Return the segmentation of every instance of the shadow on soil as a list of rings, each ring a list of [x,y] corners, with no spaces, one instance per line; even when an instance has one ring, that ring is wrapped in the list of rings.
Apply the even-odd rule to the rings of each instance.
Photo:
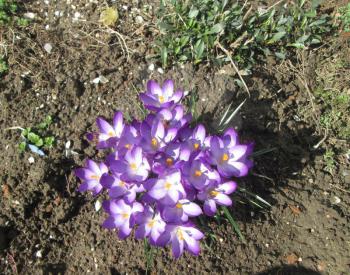
[[[303,275],[320,275],[322,274],[318,272],[301,266],[297,266],[283,265],[285,266],[280,266],[274,267],[265,271],[255,274],[256,275],[296,275],[294,274]]]

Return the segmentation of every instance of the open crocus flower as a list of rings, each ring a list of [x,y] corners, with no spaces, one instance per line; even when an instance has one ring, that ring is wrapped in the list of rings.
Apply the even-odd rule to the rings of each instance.
[[[199,255],[200,249],[199,240],[204,237],[203,233],[196,229],[190,222],[185,224],[175,225],[169,224],[167,225],[163,234],[159,238],[157,242],[158,245],[163,247],[170,243],[171,243],[172,247],[173,257],[178,258],[182,255],[184,250],[189,252],[194,255]]]
[[[199,124],[193,131],[191,136],[188,140],[188,144],[191,151],[194,152],[200,152],[204,145],[205,137],[206,139],[206,134],[205,127],[201,124]]]
[[[151,126],[145,121],[141,124],[140,129],[142,139],[140,144],[147,153],[155,153],[160,151],[169,143],[174,140],[177,134],[177,128],[165,129],[162,121],[157,119],[153,119]]]
[[[149,196],[157,200],[164,205],[175,205],[178,201],[180,199],[184,198],[186,195],[185,191],[181,182],[181,174],[179,169],[175,169],[157,179],[151,179],[147,181],[144,185],[147,190],[149,190],[148,193]]]
[[[210,149],[209,154],[210,156],[208,160],[213,164],[216,165],[218,170],[221,175],[228,178],[233,176],[237,177],[241,177],[247,175],[249,168],[247,164],[246,157],[248,149],[248,145],[236,145],[229,148],[225,146],[223,141],[218,137],[215,136],[210,139]]]
[[[161,108],[167,108],[174,104],[178,103],[181,99],[183,95],[182,91],[178,90],[174,93],[174,84],[172,80],[168,80],[164,81],[162,88],[155,80],[150,80],[147,84],[147,92],[140,94],[140,98],[143,103],[147,109],[151,110],[156,111]]]
[[[116,147],[116,149],[120,156],[123,155],[134,146],[139,144],[140,140],[140,134],[137,129],[133,126],[132,125],[128,125],[124,127],[124,130],[120,138]]]
[[[141,212],[136,215],[135,219],[137,224],[139,224],[135,232],[135,238],[138,239],[142,239],[148,237],[149,237],[150,243],[150,244],[155,245],[160,235],[164,232],[166,224],[161,217],[160,213],[159,212],[155,212],[153,208],[149,206],[145,207],[144,212]]]
[[[204,213],[209,216],[214,216],[217,210],[216,204],[227,206],[228,206],[232,205],[232,201],[228,195],[232,194],[236,189],[237,188],[237,184],[235,182],[231,181],[219,185],[217,186],[209,186],[204,190],[199,192],[197,196],[199,200],[200,200],[204,201],[203,210],[204,208]]]
[[[138,186],[137,184],[131,183],[127,183],[121,180],[118,176],[106,174],[104,174],[101,178],[100,183],[101,181],[102,186],[108,189],[109,194],[110,198],[114,199],[123,198],[129,204],[135,201],[136,195],[138,193],[145,191],[142,185]]]
[[[118,234],[119,238],[124,239],[129,236],[135,223],[135,214],[138,212],[143,212],[143,207],[141,203],[135,202],[131,204],[127,204],[123,199],[116,201],[117,200],[105,201],[103,203],[103,207],[106,212],[110,215],[103,223],[103,227],[110,229],[116,228],[120,229]]]
[[[179,200],[176,204],[175,207],[165,206],[162,212],[165,221],[170,222],[187,222],[189,217],[194,217],[198,216],[202,214],[202,211],[200,207],[195,203],[194,203],[187,199],[181,199],[183,200]]]
[[[174,128],[179,129],[184,126],[188,124],[192,118],[192,114],[188,114],[184,115],[184,109],[182,105],[177,105],[170,109],[168,108],[161,109],[156,115],[156,118],[161,121],[166,129]]]
[[[210,167],[203,159],[196,159],[195,161],[189,162],[186,163],[183,168],[183,173],[187,181],[198,190],[202,190],[204,188],[212,182],[219,182],[220,180],[220,176],[218,172]]]
[[[110,167],[113,172],[120,175],[120,179],[127,182],[135,182],[133,181],[139,182],[144,181],[148,176],[150,171],[150,167],[147,159],[143,155],[141,147],[133,147],[132,149],[128,150],[124,157],[124,160],[111,160],[111,164]]]
[[[92,191],[94,195],[96,195],[101,192],[102,188],[102,186],[100,182],[100,179],[103,174],[108,172],[108,167],[103,163],[98,164],[95,162],[91,160],[87,160],[86,163],[85,168],[79,168],[75,170],[75,175],[81,179],[82,181],[81,185],[80,185],[78,190],[81,192],[88,191]]]
[[[121,112],[116,112],[113,119],[113,125],[110,125],[107,121],[102,118],[97,118],[96,122],[99,129],[98,137],[98,141],[97,148],[101,149],[111,147],[117,142],[120,137],[122,133],[124,128],[123,117]]]

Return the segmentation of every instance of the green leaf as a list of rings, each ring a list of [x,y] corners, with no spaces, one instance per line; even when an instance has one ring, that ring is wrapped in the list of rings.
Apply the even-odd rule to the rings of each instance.
[[[29,134],[31,130],[31,128],[25,128],[22,132],[21,134],[25,137],[27,137],[28,133]]]
[[[29,141],[33,144],[36,144],[39,140],[40,138],[41,137],[36,134],[32,132],[29,132],[27,136]]]
[[[303,43],[311,36],[309,35],[304,35],[300,37],[296,40],[296,43]]]
[[[19,145],[19,149],[21,152],[25,151],[26,147],[26,145],[27,145],[25,141],[21,142]]]
[[[38,147],[39,147],[43,146],[44,142],[42,138],[38,138],[40,139],[34,144]]]
[[[226,206],[223,206],[222,208],[225,215],[231,224],[232,227],[239,237],[243,243],[246,243],[246,241],[243,235],[240,230],[238,225],[234,219]]]
[[[209,34],[214,34],[219,33],[224,29],[224,25],[222,23],[218,23],[213,26],[212,27],[208,33]]]
[[[286,54],[281,52],[275,52],[276,57],[280,58],[281,59],[285,59],[286,58]]]
[[[165,68],[167,66],[167,62],[168,52],[166,47],[163,47],[161,50],[161,59],[163,68]]]
[[[52,147],[53,144],[55,140],[56,139],[52,136],[48,137],[45,137],[44,141],[44,145],[47,147]]]
[[[195,58],[198,60],[201,59],[204,51],[205,46],[203,40],[201,40],[201,39],[197,41],[194,47],[195,54]]]
[[[305,45],[302,43],[293,43],[291,44],[287,44],[287,46],[295,47],[296,48],[301,49],[305,48]]]
[[[189,13],[188,17],[190,18],[194,18],[197,17],[198,13],[199,15],[199,10],[192,6]]]
[[[272,44],[282,39],[286,34],[286,32],[284,31],[279,32],[275,33],[271,39],[266,43],[271,44]]]

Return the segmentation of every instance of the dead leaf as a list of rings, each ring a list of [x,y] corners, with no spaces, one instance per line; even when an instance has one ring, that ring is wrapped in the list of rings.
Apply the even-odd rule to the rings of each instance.
[[[59,196],[57,196],[54,201],[54,203],[57,207],[59,205],[61,201],[61,197]]]
[[[7,199],[11,196],[10,195],[9,186],[7,184],[3,184],[2,187],[3,197]]]
[[[293,253],[291,254],[290,254],[286,256],[286,260],[287,264],[292,265],[296,264],[298,261],[298,256]]]
[[[299,207],[298,206],[288,205],[291,210],[292,211],[294,215],[298,215],[301,214],[301,211]]]

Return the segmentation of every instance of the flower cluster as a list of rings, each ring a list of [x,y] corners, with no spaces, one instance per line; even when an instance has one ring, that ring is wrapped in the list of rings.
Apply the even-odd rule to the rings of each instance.
[[[103,202],[103,208],[109,215],[102,225],[108,229],[117,228],[119,237],[123,239],[129,236],[135,227],[135,239],[147,238],[151,245],[163,247],[171,243],[174,258],[180,257],[184,250],[196,256],[200,251],[199,240],[205,236],[195,226],[193,219],[203,214],[210,216],[215,215],[218,205],[230,206],[232,202],[229,195],[235,191],[236,185],[232,178],[246,176],[252,164],[248,157],[252,150],[252,145],[239,144],[238,136],[234,129],[228,129],[222,136],[211,136],[206,134],[205,126],[199,124],[194,128],[190,128],[191,114],[185,114],[185,108],[180,103],[184,93],[180,90],[175,91],[173,81],[167,79],[162,86],[151,79],[147,84],[147,90],[139,96],[145,106],[150,112],[142,122],[135,120],[129,124],[125,123],[121,112],[115,112],[112,124],[101,118],[97,119],[98,132],[89,135],[89,139],[97,139],[97,149],[108,149],[109,154],[104,162],[98,163],[87,159],[85,167],[76,169],[75,173],[82,181],[78,191],[92,191],[95,196],[104,189],[108,191],[109,199]]]

